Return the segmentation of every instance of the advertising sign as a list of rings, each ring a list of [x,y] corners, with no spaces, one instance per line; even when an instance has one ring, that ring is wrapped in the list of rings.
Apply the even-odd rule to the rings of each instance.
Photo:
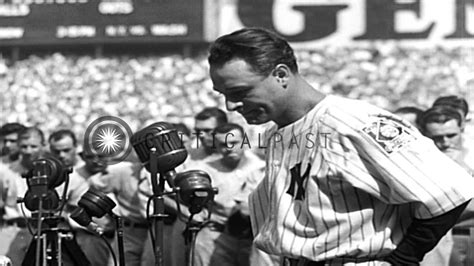
[[[369,41],[388,41],[393,40],[408,43],[424,45],[428,44],[457,45],[474,45],[474,0],[326,0],[241,0],[237,1],[226,1],[221,8],[219,35],[225,34],[245,26],[257,26],[275,30],[297,46],[331,45],[357,43],[363,43]]]
[[[203,41],[203,0],[195,0],[191,1],[183,0],[100,0],[0,0],[0,46],[11,45],[54,44],[114,43],[169,42]]]

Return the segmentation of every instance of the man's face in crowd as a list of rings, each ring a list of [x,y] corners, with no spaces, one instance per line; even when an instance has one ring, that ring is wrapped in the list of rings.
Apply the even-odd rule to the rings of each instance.
[[[240,131],[235,129],[227,133],[219,133],[215,135],[216,142],[216,146],[218,151],[222,156],[222,162],[227,166],[231,168],[235,168],[238,164],[242,158],[244,154],[244,150],[242,147],[243,137],[244,137]]]
[[[43,146],[41,137],[38,134],[32,133],[28,136],[24,136],[19,139],[19,145],[20,153],[22,157],[22,164],[25,166],[29,166],[31,162],[39,158],[43,150]]]
[[[50,150],[52,154],[62,161],[65,166],[70,167],[74,166],[74,165],[76,161],[76,148],[74,145],[73,140],[70,136],[66,136],[62,138],[57,140],[51,140],[50,143]]]
[[[19,152],[18,137],[18,133],[11,133],[1,137],[1,143],[2,147],[0,151],[2,156],[5,155],[15,154]]]
[[[100,156],[101,155],[90,153],[92,152],[84,151],[81,153],[81,157],[85,164],[85,167],[90,174],[93,174],[106,171],[107,167],[107,163],[105,158]]]
[[[457,150],[461,149],[462,139],[462,128],[458,125],[457,120],[452,119],[442,123],[437,123],[435,122],[426,124],[425,129],[426,127],[426,135],[432,139],[440,150],[444,152],[449,152],[453,150]]]
[[[211,118],[204,120],[195,120],[195,130],[198,137],[201,145],[202,145],[207,149],[213,149],[214,147],[214,139],[213,135],[214,131],[217,126],[217,122],[216,118],[212,117]]]
[[[246,62],[240,59],[234,59],[221,66],[211,66],[210,73],[215,90],[221,93],[225,96],[226,106],[229,111],[237,111],[246,119],[249,124],[262,124],[271,120],[275,121],[283,112],[286,108],[287,102],[279,85],[273,75],[266,77],[256,74]]]

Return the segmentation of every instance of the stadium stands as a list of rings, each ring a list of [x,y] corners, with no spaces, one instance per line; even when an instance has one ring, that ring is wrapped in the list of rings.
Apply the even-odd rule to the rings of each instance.
[[[153,121],[163,120],[191,122],[194,114],[204,106],[224,106],[212,89],[204,51],[201,55],[186,57],[180,55],[152,56],[120,55],[94,58],[90,56],[54,54],[42,56],[34,56],[9,64],[0,58],[1,123],[16,121],[30,125],[39,124],[48,133],[59,127],[70,127],[80,136],[89,123],[101,115],[112,115],[122,117],[134,130]],[[446,94],[457,94],[466,97],[470,103],[474,101],[473,85],[474,81],[474,48],[437,48],[425,49],[405,48],[389,44],[381,46],[366,48],[357,47],[331,48],[308,51],[299,51],[297,55],[300,59],[300,70],[314,86],[318,86],[325,91],[366,100],[388,109],[394,109],[398,106],[413,105],[424,107],[430,106],[436,97]]]

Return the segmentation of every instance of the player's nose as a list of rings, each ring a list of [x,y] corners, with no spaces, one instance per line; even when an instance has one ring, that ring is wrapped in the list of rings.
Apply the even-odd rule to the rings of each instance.
[[[236,111],[243,106],[243,103],[238,101],[231,101],[227,99],[226,100],[226,107],[228,111]]]
[[[450,147],[450,146],[449,142],[444,141],[440,141],[437,146],[442,150],[444,150]]]
[[[451,140],[447,137],[443,137],[443,139],[441,141],[441,145],[446,146],[451,146]]]

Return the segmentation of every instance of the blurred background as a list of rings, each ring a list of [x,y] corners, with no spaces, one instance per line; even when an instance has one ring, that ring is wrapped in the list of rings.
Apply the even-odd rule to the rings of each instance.
[[[18,0],[0,0],[0,98],[1,108],[0,123],[13,122],[39,126],[47,134],[60,128],[70,128],[81,137],[91,121],[103,115],[120,116],[134,131],[156,121],[183,122],[192,127],[194,115],[206,106],[218,106],[224,108],[223,102],[213,90],[208,74],[207,47],[217,37],[245,26],[260,26],[275,30],[288,39],[296,49],[302,75],[315,87],[325,92],[365,100],[390,110],[405,106],[429,107],[437,97],[452,94],[464,97],[474,107],[474,2],[470,0],[353,0],[257,0]]]

